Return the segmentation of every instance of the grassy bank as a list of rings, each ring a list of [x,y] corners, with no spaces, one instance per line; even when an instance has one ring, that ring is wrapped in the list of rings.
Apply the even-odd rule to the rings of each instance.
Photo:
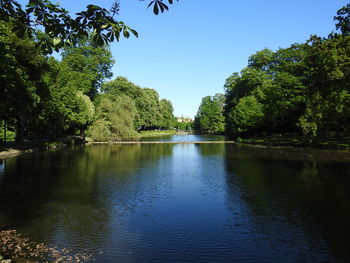
[[[163,130],[165,131],[159,130],[155,130],[153,131],[140,131],[139,133],[141,138],[148,137],[157,137],[170,135],[174,135],[176,134],[176,130]]]
[[[319,148],[323,149],[346,150],[350,150],[350,136],[339,136],[333,135],[310,137],[312,136],[305,136],[298,134],[278,134],[276,135],[271,135],[263,137],[245,138],[236,138],[237,143],[258,145],[271,146],[283,146],[306,147]]]

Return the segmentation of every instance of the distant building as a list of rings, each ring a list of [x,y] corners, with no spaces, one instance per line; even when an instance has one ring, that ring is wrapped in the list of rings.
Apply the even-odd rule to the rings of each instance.
[[[189,118],[180,117],[176,117],[176,120],[179,122],[183,122],[188,123],[193,122],[193,119]]]

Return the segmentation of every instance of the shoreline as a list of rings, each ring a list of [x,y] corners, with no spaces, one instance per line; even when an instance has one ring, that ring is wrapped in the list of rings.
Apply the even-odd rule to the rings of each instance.
[[[319,149],[341,151],[350,151],[350,137],[344,136],[329,136],[309,137],[293,134],[283,134],[281,135],[272,135],[264,137],[242,138],[237,138],[236,142],[239,144],[250,145],[254,146],[277,147],[289,147],[298,148]]]
[[[19,144],[13,143],[9,143],[0,145],[0,160],[12,157],[15,157],[24,154],[32,153],[41,151],[45,151],[55,149],[66,147],[71,145],[75,145],[84,144],[85,140],[80,136],[70,136],[63,138],[59,138],[56,140],[42,140],[30,141]]]
[[[142,144],[234,144],[238,146],[245,146],[251,148],[264,149],[294,151],[298,148],[298,152],[303,149],[308,150],[327,150],[337,152],[349,153],[350,143],[347,139],[339,138],[336,139],[332,138],[324,138],[312,141],[307,141],[306,139],[300,140],[301,139],[286,140],[286,137],[282,137],[272,140],[271,137],[243,139],[222,141],[140,141],[107,141],[99,142],[89,141],[80,136],[70,136],[72,137],[61,138],[57,140],[45,140],[28,142],[21,144],[12,143],[5,145],[0,145],[0,160],[25,154],[61,148],[74,145],[104,145],[109,144],[113,145],[122,144],[126,145],[135,144],[141,145]]]

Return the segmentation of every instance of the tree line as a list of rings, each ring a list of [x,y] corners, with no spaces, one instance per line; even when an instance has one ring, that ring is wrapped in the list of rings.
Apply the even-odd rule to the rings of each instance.
[[[313,35],[304,43],[297,43],[285,48],[280,48],[276,52],[266,48],[251,55],[248,61],[248,66],[241,71],[233,73],[225,82],[224,104],[221,111],[222,117],[216,110],[208,110],[214,102],[213,98],[207,97],[203,99],[195,119],[196,131],[217,132],[224,124],[226,134],[233,137],[242,136],[249,136],[278,133],[298,133],[311,136],[334,134],[345,134],[350,132],[350,10],[350,3],[339,10],[334,18],[336,25],[336,32],[330,33],[328,37],[321,37]],[[209,122],[214,128],[207,128]]]
[[[0,81],[1,85],[0,102],[0,134],[4,135],[6,130],[15,132],[17,142],[44,136],[53,138],[70,134],[86,134],[97,140],[119,140],[123,138],[137,137],[137,130],[158,129],[169,129],[175,127],[175,119],[173,113],[173,107],[170,101],[164,99],[160,100],[157,91],[147,88],[141,88],[122,77],[106,82],[112,75],[111,69],[114,61],[110,51],[107,45],[98,45],[93,40],[93,34],[78,40],[75,45],[65,46],[62,50],[60,60],[47,56],[37,44],[36,38],[43,37],[44,33],[36,31],[34,38],[30,35],[18,36],[14,30],[14,21],[0,21]]]

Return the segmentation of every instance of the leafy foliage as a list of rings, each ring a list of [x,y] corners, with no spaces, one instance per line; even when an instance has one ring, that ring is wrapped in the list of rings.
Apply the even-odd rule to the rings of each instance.
[[[0,21],[0,81],[1,85],[0,102],[0,118],[6,120],[11,124],[17,126],[17,139],[20,140],[25,136],[24,129],[28,133],[30,129],[29,124],[40,117],[43,111],[43,100],[48,94],[48,89],[44,81],[43,76],[49,69],[47,62],[40,52],[35,46],[35,42],[27,38],[22,40],[10,31],[13,26],[12,22],[6,22]]]
[[[130,97],[134,101],[137,111],[134,122],[134,127],[138,130],[147,130],[165,128],[171,128],[171,123],[174,119],[173,113],[173,107],[169,101],[160,101],[157,91],[147,88],[142,88],[129,81],[129,80],[123,77],[117,77],[116,79],[105,83],[102,88],[102,91],[107,95],[113,98],[123,95]]]
[[[120,9],[119,1],[114,2],[110,10],[93,4],[87,5],[85,10],[76,13],[74,17],[69,14],[69,12],[58,4],[55,4],[48,0],[29,0],[26,6],[23,6],[14,0],[1,0],[0,5],[0,21],[12,21],[14,25],[13,30],[20,39],[26,36],[34,38],[37,25],[43,27],[45,33],[38,38],[38,44],[43,52],[51,54],[53,50],[57,51],[66,46],[76,45],[80,39],[87,38],[92,31],[94,33],[93,40],[96,45],[102,46],[116,40],[119,41],[121,36],[129,38],[131,34],[137,37],[138,33],[123,22],[116,19]],[[161,0],[154,0],[149,3],[148,7],[153,6],[153,12],[157,15],[165,10],[168,10],[168,5]],[[173,0],[168,0],[168,4],[173,4]]]
[[[223,108],[225,100],[224,95],[220,94],[216,94],[215,96],[208,96],[203,98],[194,121],[194,130],[199,133],[205,133],[220,134],[224,132],[225,125],[224,123]]]
[[[106,97],[102,98],[99,103],[96,110],[97,112],[97,119],[93,125],[89,128],[88,132],[88,136],[89,136],[96,141],[116,141],[124,139],[136,138],[139,136],[134,129],[133,125],[133,121],[136,113],[136,109],[134,103],[128,96],[122,95],[113,100]]]
[[[233,111],[232,111],[228,117],[228,119],[234,126],[237,132],[251,132],[256,130],[260,128],[263,122],[264,118],[263,105],[259,103],[255,96],[247,96],[240,99],[237,104]]]
[[[225,113],[227,132],[231,136],[267,133],[301,132],[306,135],[314,136],[330,132],[345,133],[349,132],[350,114],[350,89],[348,84],[350,80],[350,43],[349,26],[350,4],[339,10],[335,18],[337,22],[336,27],[341,33],[331,33],[327,39],[312,35],[305,44],[294,44],[287,48],[280,49],[274,52],[268,49],[260,51],[250,57],[248,62],[248,66],[239,73],[233,73],[226,81],[225,87],[226,93]]]
[[[110,140],[126,137],[135,136],[135,129],[171,128],[174,117],[172,113],[173,109],[169,101],[159,101],[159,94],[154,89],[142,89],[124,79],[126,85],[123,91],[123,81],[118,80],[118,88],[113,88],[110,92],[105,89],[105,94],[101,95],[103,82],[112,77],[111,69],[114,62],[107,44],[123,36],[127,38],[133,33],[137,37],[137,32],[116,19],[120,9],[119,2],[115,2],[110,11],[95,5],[88,5],[85,10],[72,16],[58,4],[54,4],[47,0],[29,0],[25,7],[14,0],[0,0],[0,79],[2,90],[0,94],[0,120],[2,124],[0,131],[5,136],[4,129],[8,132],[7,137],[15,132],[18,141],[41,136],[50,136],[54,137],[67,134],[83,134],[93,122],[96,126],[94,131],[102,130],[104,138]],[[155,14],[168,10],[168,4],[173,4],[173,1],[154,0],[149,3]],[[44,56],[54,51],[61,51],[62,61]],[[132,108],[128,108],[126,102],[130,103]],[[37,28],[44,29],[41,33]],[[105,116],[100,112],[106,112]],[[94,137],[98,137],[96,131]]]

